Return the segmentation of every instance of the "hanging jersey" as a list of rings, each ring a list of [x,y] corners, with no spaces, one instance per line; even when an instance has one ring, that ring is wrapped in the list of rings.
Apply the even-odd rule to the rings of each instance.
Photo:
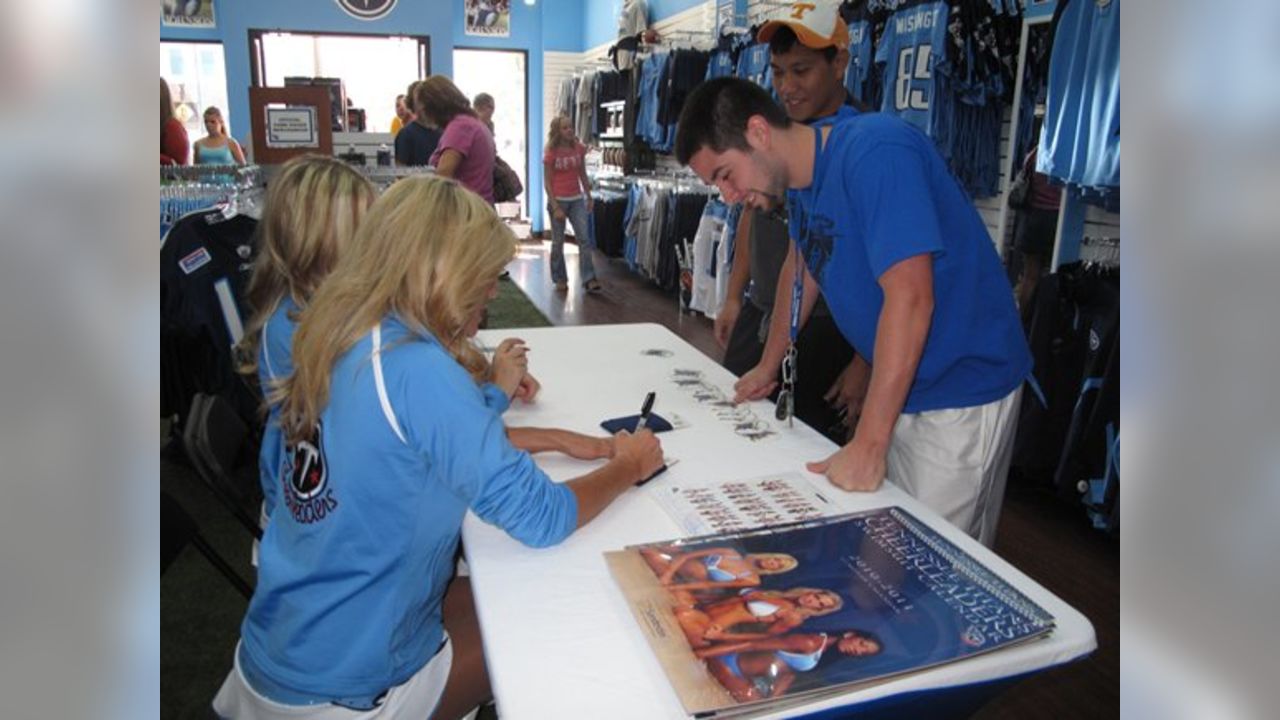
[[[772,90],[772,73],[770,63],[770,52],[768,43],[757,43],[749,46],[743,50],[738,59],[737,76],[751,81],[767,90]]]
[[[247,313],[243,300],[254,255],[253,239],[258,221],[242,214],[226,219],[218,208],[189,214],[176,222],[162,241],[160,261],[161,301],[161,412],[163,416],[177,415],[185,419],[192,396],[197,392],[220,394],[230,400],[245,420],[256,425],[258,397],[236,372],[232,348],[241,338]]]
[[[941,0],[914,3],[899,8],[888,21],[884,35],[876,51],[876,63],[884,65],[882,110],[893,113],[930,135],[934,135],[941,105],[950,101],[946,94],[938,90],[937,76],[946,71],[946,54],[948,6]]]
[[[865,18],[861,18],[848,23],[847,27],[849,32],[850,42],[848,50],[850,56],[845,78],[845,86],[852,97],[860,102],[864,101],[864,90],[867,78],[871,70],[872,56],[872,41],[871,22]]]
[[[1119,187],[1120,133],[1120,0],[1063,0],[1068,3],[1063,10],[1055,34],[1050,62],[1046,110],[1037,163],[1038,171],[1067,183],[1095,187]]]

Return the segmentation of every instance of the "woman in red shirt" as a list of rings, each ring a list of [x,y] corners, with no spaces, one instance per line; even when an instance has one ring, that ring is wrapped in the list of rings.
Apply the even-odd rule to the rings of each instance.
[[[558,291],[567,291],[567,276],[563,248],[566,219],[572,223],[579,248],[579,277],[588,292],[596,293],[604,289],[596,277],[592,255],[595,244],[588,225],[588,215],[592,210],[591,186],[585,168],[585,148],[575,137],[571,120],[563,115],[552,120],[544,154],[544,184],[548,200],[547,208],[551,215],[552,242],[551,265],[552,278]]]
[[[187,133],[182,123],[175,118],[170,90],[165,80],[160,78],[160,125],[161,129],[160,142],[160,165],[186,165],[188,161],[190,148]]]

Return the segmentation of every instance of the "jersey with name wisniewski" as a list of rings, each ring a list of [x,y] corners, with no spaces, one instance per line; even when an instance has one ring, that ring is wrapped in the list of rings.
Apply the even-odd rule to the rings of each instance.
[[[898,262],[926,253],[932,257],[934,308],[922,357],[903,409],[907,412],[976,406],[1002,398],[1018,387],[1030,371],[1031,359],[1009,288],[990,237],[970,200],[925,135],[898,118],[876,112],[843,119],[832,125],[825,147],[816,154],[813,181],[809,187],[788,192],[790,229],[808,268],[820,285],[837,324],[850,343],[874,362],[875,344],[884,295],[878,279]]]

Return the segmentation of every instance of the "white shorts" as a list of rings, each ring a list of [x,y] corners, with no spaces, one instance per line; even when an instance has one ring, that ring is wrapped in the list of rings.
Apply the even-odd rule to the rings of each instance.
[[[980,406],[902,414],[896,424],[887,457],[887,478],[989,548],[993,545],[1004,494],[1011,457],[1021,394],[1020,387],[1000,400]]]
[[[390,689],[379,706],[370,710],[356,710],[328,703],[302,706],[277,703],[259,694],[246,681],[240,669],[238,645],[233,667],[213,702],[213,708],[218,717],[239,720],[294,720],[301,718],[316,720],[356,720],[406,718],[430,718],[443,694],[452,664],[452,644],[445,632],[445,642],[438,652],[421,669],[405,682]]]

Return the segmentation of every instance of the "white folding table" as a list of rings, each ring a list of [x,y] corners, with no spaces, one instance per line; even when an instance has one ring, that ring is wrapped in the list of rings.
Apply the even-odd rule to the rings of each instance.
[[[904,507],[1056,617],[1056,629],[1046,638],[872,685],[763,717],[842,716],[846,711],[891,707],[896,698],[945,704],[948,696],[1004,688],[1008,680],[1084,657],[1096,647],[1094,628],[1083,615],[888,481],[875,493],[847,493],[805,470],[805,462],[827,457],[837,446],[800,422],[790,429],[774,419],[772,402],[756,402],[755,412],[780,432],[757,442],[744,437],[671,381],[674,369],[700,370],[705,380],[731,394],[734,376],[667,329],[654,323],[483,331],[478,340],[492,348],[504,337],[520,337],[530,345],[530,368],[543,385],[535,404],[516,403],[504,417],[510,426],[556,427],[601,435],[600,420],[638,413],[646,392],[657,391],[656,414],[681,416],[690,426],[660,435],[665,454],[680,461],[648,485],[628,491],[592,522],[552,549],[530,549],[470,514],[462,530],[491,681],[503,720],[591,718],[651,720],[686,715],[608,571],[602,553],[634,544],[677,538],[685,534],[653,497],[665,482],[726,481],[782,472],[802,475],[845,512],[895,505]],[[537,461],[552,478],[563,481],[587,472],[598,465],[545,453]]]

